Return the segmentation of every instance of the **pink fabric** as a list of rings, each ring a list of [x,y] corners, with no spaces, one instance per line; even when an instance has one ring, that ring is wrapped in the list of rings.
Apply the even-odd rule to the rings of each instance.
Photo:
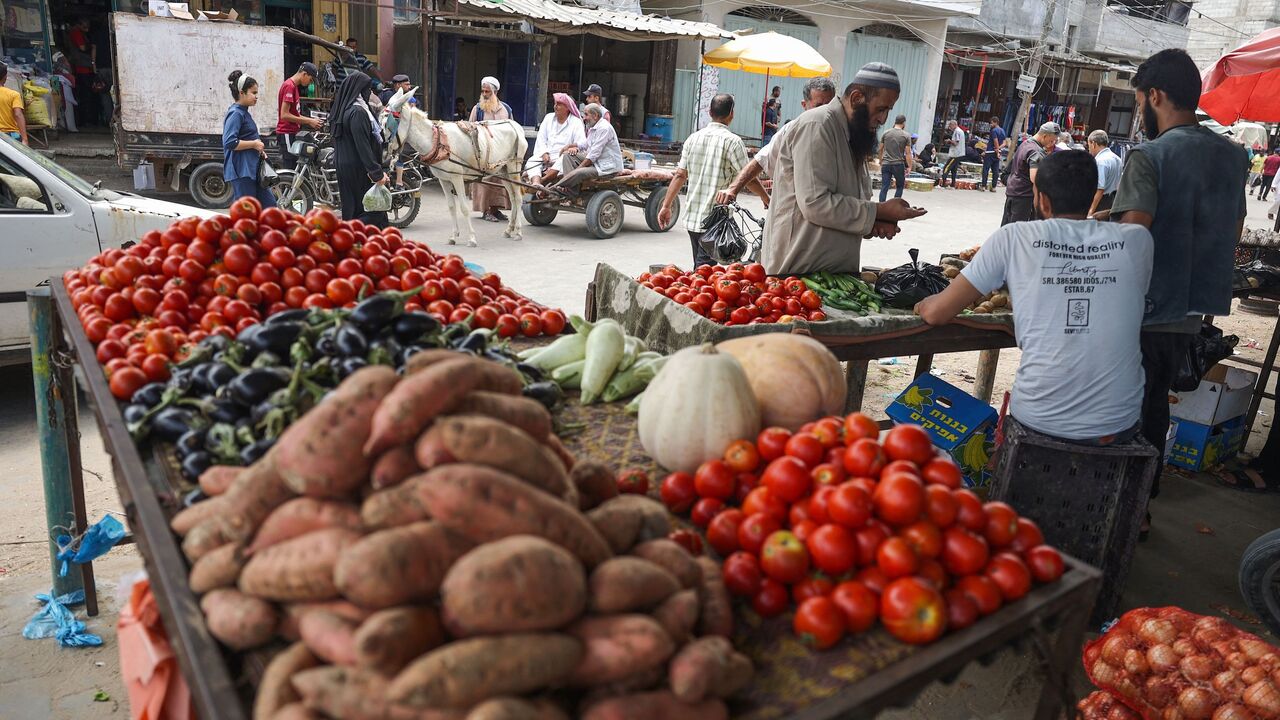
[[[1222,57],[1203,77],[1200,108],[1221,124],[1230,125],[1240,120],[1263,122],[1280,122],[1280,28],[1273,28],[1262,33]]]
[[[553,94],[553,104],[563,103],[567,108],[570,114],[581,119],[581,113],[576,103],[568,94],[558,92]]]

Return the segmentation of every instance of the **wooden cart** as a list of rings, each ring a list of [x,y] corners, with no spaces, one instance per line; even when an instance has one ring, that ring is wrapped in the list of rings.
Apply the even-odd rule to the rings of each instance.
[[[561,211],[585,214],[588,230],[596,237],[602,239],[614,237],[622,228],[626,206],[643,208],[646,223],[653,232],[665,232],[674,226],[680,215],[680,197],[673,200],[671,222],[664,227],[657,220],[671,177],[668,171],[647,171],[641,175],[623,174],[584,182],[578,197],[570,198],[552,192],[542,196],[526,193],[521,209],[525,219],[530,225],[541,226],[550,225]]]
[[[1012,645],[1028,645],[1048,673],[1034,717],[1049,720],[1070,703],[1070,674],[1080,658],[1082,637],[1101,578],[1095,569],[1066,557],[1067,571],[1059,582],[1034,589],[1028,596],[927,647],[898,644],[881,629],[863,634],[832,651],[814,654],[800,647],[786,616],[763,622],[742,610],[737,640],[756,665],[757,675],[748,694],[731,705],[735,717],[763,718],[792,717],[813,720],[842,717],[870,717],[883,708],[907,704],[932,681],[949,681],[965,666]],[[225,651],[211,636],[187,580],[188,566],[167,521],[180,507],[186,487],[159,450],[140,450],[132,440],[61,281],[50,281],[53,311],[40,325],[43,338],[37,338],[37,363],[56,368],[50,390],[43,400],[62,420],[56,431],[42,436],[42,456],[50,455],[44,443],[62,441],[73,451],[67,474],[68,496],[83,493],[83,480],[78,461],[75,389],[71,366],[81,361],[90,404],[112,462],[114,479],[146,567],[162,620],[198,714],[204,720],[248,718],[254,671],[261,657],[249,658]],[[565,412],[569,421],[585,421],[594,431],[573,436],[567,443],[576,454],[622,466],[653,466],[639,444],[633,418],[614,406],[568,407]],[[86,594],[94,599],[92,566],[85,565]],[[83,514],[76,520],[76,533],[85,531]],[[42,310],[38,301],[32,304],[33,316]],[[42,307],[49,308],[47,289]]]

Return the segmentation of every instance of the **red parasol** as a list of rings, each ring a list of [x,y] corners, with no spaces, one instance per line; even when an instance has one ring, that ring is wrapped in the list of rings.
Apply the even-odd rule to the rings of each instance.
[[[1242,119],[1264,122],[1280,122],[1280,28],[1273,28],[1262,33],[1224,56],[1204,75],[1200,103],[1200,108],[1216,121],[1224,125],[1231,125]]]

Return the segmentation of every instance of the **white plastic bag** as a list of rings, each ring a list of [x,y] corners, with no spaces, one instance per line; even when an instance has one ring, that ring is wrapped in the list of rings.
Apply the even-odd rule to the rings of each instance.
[[[363,198],[362,205],[365,212],[385,212],[390,210],[392,206],[392,196],[388,188],[383,184],[374,184],[365,194]]]

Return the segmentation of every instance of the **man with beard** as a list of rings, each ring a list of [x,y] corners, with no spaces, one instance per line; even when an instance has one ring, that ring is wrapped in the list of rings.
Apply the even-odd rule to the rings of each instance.
[[[897,222],[923,215],[925,211],[913,208],[901,197],[878,203],[871,200],[872,188],[866,164],[877,147],[877,131],[899,97],[900,85],[896,71],[881,62],[863,65],[837,101],[805,113],[791,123],[787,135],[778,137],[778,172],[764,232],[762,262],[770,275],[804,274],[818,271],[859,272],[861,239],[871,237],[892,238],[898,231]]]
[[[1060,128],[1055,122],[1046,122],[1039,129],[1035,136],[1027,138],[1017,147],[1010,161],[1011,165],[1006,183],[1006,197],[1001,226],[1035,219],[1036,189],[1035,183],[1038,165],[1047,155],[1055,145]]]
[[[567,171],[559,181],[553,186],[568,195],[576,196],[582,183],[589,179],[612,176],[623,168],[623,160],[617,135],[612,126],[606,121],[602,121],[605,111],[603,107],[594,103],[586,106],[583,123],[589,130],[585,141],[586,145],[583,151],[564,156],[564,166]]]
[[[1231,311],[1234,248],[1240,238],[1247,209],[1244,187],[1237,181],[1223,182],[1246,174],[1249,165],[1244,149],[1199,124],[1195,114],[1201,91],[1200,72],[1185,50],[1167,48],[1143,62],[1132,79],[1145,133],[1152,139],[1129,150],[1110,214],[1121,222],[1147,226],[1155,240],[1152,278],[1147,295],[1141,342],[1145,380],[1143,435],[1154,447],[1163,448],[1170,419],[1168,395],[1177,368],[1184,358],[1204,315],[1225,316]],[[1152,498],[1158,493],[1158,477],[1152,488]]]

